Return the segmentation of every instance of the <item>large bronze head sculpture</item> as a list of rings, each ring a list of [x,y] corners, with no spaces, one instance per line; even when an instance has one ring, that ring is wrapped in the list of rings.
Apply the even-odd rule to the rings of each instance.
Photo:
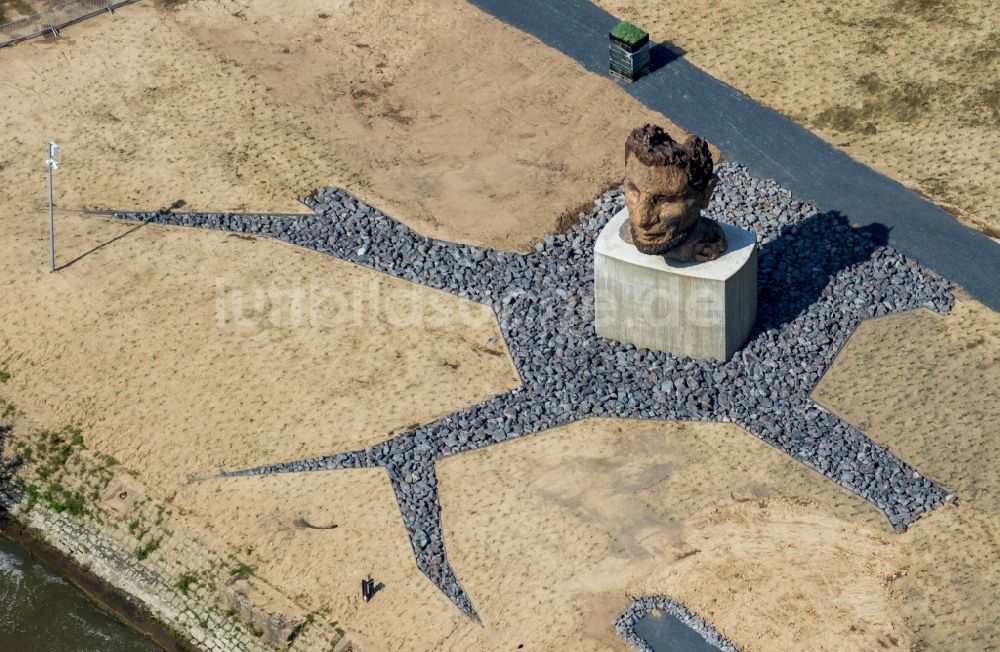
[[[706,141],[696,136],[689,136],[683,144],[676,143],[661,127],[648,124],[632,131],[625,144],[625,175],[624,184],[625,202],[628,209],[633,243],[641,253],[664,256],[683,261],[704,261],[716,259],[726,248],[725,234],[716,222],[700,216],[701,210],[707,206],[717,182],[713,169],[713,160]]]

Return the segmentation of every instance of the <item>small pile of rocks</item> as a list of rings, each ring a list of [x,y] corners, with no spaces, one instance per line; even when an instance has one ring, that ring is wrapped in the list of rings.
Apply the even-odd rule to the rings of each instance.
[[[758,179],[737,163],[717,166],[720,182],[705,216],[755,232],[761,248],[759,259],[758,320],[747,344],[725,363],[683,358],[597,337],[594,327],[593,246],[599,231],[624,204],[621,189],[607,193],[565,234],[548,235],[527,255],[425,238],[339,188],[326,188],[303,201],[317,213],[314,217],[188,213],[118,214],[123,219],[208,228],[269,236],[492,306],[523,386],[413,429],[367,449],[236,471],[226,475],[252,475],[375,466],[387,468],[419,568],[465,613],[475,618],[473,606],[449,565],[444,546],[434,464],[439,459],[593,416],[643,419],[733,422],[875,505],[898,530],[948,499],[947,492],[809,398],[809,394],[857,325],[864,319],[921,307],[943,313],[953,305],[948,283],[886,245],[881,232],[853,228],[841,214],[820,212],[771,181]]]

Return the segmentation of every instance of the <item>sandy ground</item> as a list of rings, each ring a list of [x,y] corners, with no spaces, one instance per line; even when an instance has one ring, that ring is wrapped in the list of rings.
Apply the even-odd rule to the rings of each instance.
[[[454,635],[474,636],[479,628],[466,618],[418,571],[387,475],[381,468],[197,482],[185,488],[175,498],[174,505],[184,512],[186,521],[202,529],[209,523],[211,532],[234,550],[253,550],[247,561],[256,567],[256,574],[309,610],[336,620],[364,650],[431,650],[433,643],[450,641]],[[361,599],[360,582],[368,576],[386,585],[369,604]],[[315,526],[334,529],[309,529],[295,525],[300,518]]]
[[[0,0],[0,24],[15,21],[33,15],[60,3],[59,0]]]
[[[40,38],[0,51],[0,122],[6,139],[0,157],[0,313],[0,365],[14,378],[2,391],[36,420],[55,429],[71,421],[87,429],[93,444],[131,466],[167,497],[189,473],[362,446],[516,384],[516,375],[502,349],[488,344],[497,327],[487,309],[281,245],[223,235],[146,227],[115,240],[130,228],[73,213],[78,208],[158,208],[184,202],[187,209],[303,211],[295,196],[330,182],[343,184],[425,231],[500,246],[527,246],[554,226],[561,212],[596,194],[620,173],[620,144],[632,124],[653,118],[614,84],[587,74],[561,55],[456,0],[425,6],[307,2],[284,8],[280,24],[267,17],[263,3],[140,3],[64,30],[61,39]],[[56,175],[59,265],[100,246],[53,277],[47,274],[44,144],[50,138],[62,143],[61,168]],[[477,37],[439,46],[429,42],[439,28],[474,33]],[[419,29],[392,17],[422,15]],[[500,51],[509,55],[501,66],[488,63]],[[235,308],[240,292],[249,320]],[[364,89],[352,80],[371,78]]]
[[[476,38],[436,49],[425,42],[433,34],[384,19],[388,3],[371,12],[345,4],[303,3],[258,37],[253,22],[208,3],[134,5],[65,30],[61,39],[40,38],[0,52],[0,121],[5,139],[0,158],[0,379],[0,394],[43,427],[81,426],[90,449],[117,458],[157,500],[195,508],[179,496],[192,474],[364,446],[518,384],[492,315],[483,307],[267,240],[108,222],[73,212],[85,208],[158,208],[181,202],[189,209],[303,212],[295,196],[327,183],[342,184],[419,228],[446,237],[524,248],[555,226],[559,217],[614,182],[620,171],[620,144],[629,128],[650,116],[612,83],[589,76],[565,58],[456,1],[422,8],[430,25],[474,32]],[[379,522],[363,535],[385,539],[429,609],[447,621],[464,622],[414,567],[388,486],[358,483],[359,493],[343,490],[345,520],[363,521],[367,500],[379,502]],[[59,275],[47,274],[44,143],[51,138],[63,145],[57,183]],[[290,45],[285,70],[265,72],[229,57],[279,54]],[[363,34],[331,35],[323,46],[322,12],[340,12],[329,30],[352,19]],[[379,99],[350,83],[363,74],[375,76]],[[496,66],[470,52],[507,53],[509,64]],[[394,94],[425,98],[393,112]],[[355,597],[359,564],[343,566]],[[280,586],[296,597],[307,583],[301,578]],[[192,521],[195,527],[214,529],[211,517]],[[334,560],[363,547],[351,542]],[[399,620],[384,614],[391,630],[400,631]],[[211,502],[212,509],[246,508]]]
[[[896,545],[880,514],[861,501],[735,427],[718,424],[658,424],[590,420],[450,459],[438,465],[448,553],[484,622],[483,629],[467,621],[416,571],[385,475],[380,471],[326,472],[259,479],[209,480],[186,487],[174,501],[193,518],[208,523],[236,549],[252,546],[260,575],[289,594],[301,591],[317,608],[340,614],[350,630],[374,650],[590,650],[627,649],[610,628],[614,617],[627,606],[626,593],[668,592],[707,615],[749,649],[786,649],[801,642],[808,649],[872,649],[895,638],[905,650],[906,633],[892,619],[887,581],[899,568],[892,562]],[[369,605],[359,602],[357,585],[367,572],[387,586]],[[299,514],[319,523],[337,522],[336,530],[314,531],[292,527]]]
[[[975,0],[863,0],[849,4],[808,0],[722,1],[595,0],[600,6],[647,29],[654,40],[671,42],[681,47],[691,62],[757,100],[784,113],[859,160],[922,193],[966,222],[995,235],[1000,234],[1000,164],[1000,53],[1000,3]]]
[[[521,628],[537,631],[548,627],[548,641],[535,649],[626,650],[605,625],[627,606],[627,595],[662,593],[673,596],[712,622],[746,650],[810,649],[877,650],[880,642],[905,641],[889,610],[886,582],[896,570],[891,561],[895,545],[875,510],[738,428],[720,424],[656,424],[594,420],[443,462],[440,475],[447,544],[457,572],[478,602],[491,649],[512,649]]]
[[[864,323],[815,392],[818,400],[839,412],[957,494],[958,501],[921,519],[902,535],[892,533],[881,516],[866,503],[731,425],[590,420],[446,460],[438,466],[448,553],[485,622],[482,630],[469,624],[431,589],[412,564],[385,475],[378,471],[322,473],[264,479],[211,480],[186,487],[175,500],[195,519],[208,523],[235,548],[254,547],[262,577],[289,592],[302,591],[318,607],[345,614],[344,622],[374,649],[567,649],[592,650],[624,649],[607,626],[627,604],[627,595],[667,593],[700,613],[747,650],[986,650],[1000,645],[1000,627],[991,605],[1000,585],[997,489],[991,462],[996,455],[1000,318],[972,300],[962,300],[947,318],[920,311]],[[368,606],[358,605],[355,584],[368,572],[387,586]],[[301,513],[318,522],[337,522],[338,529],[316,533],[289,525]],[[400,628],[396,617],[420,626]]]
[[[969,299],[959,301],[951,314],[945,318],[923,310],[866,322],[859,328],[813,395],[958,496],[958,505],[921,519],[901,538],[907,549],[907,575],[893,585],[893,594],[903,616],[929,650],[1000,649],[1000,612],[995,605],[1000,591],[1000,477],[995,470],[1000,437],[1000,315]]]
[[[623,139],[633,127],[650,120],[668,124],[661,115],[648,110],[608,80],[588,74],[574,62],[459,0],[381,0],[355,1],[299,0],[276,15],[272,3],[261,0],[228,0],[218,3],[188,3],[172,15],[177,22],[267,86],[275,100],[295,106],[312,129],[362,177],[350,189],[425,233],[454,240],[527,250],[563,216],[573,217],[601,190],[620,182]]]
[[[135,470],[157,498],[169,497],[189,474],[362,447],[386,438],[392,431],[423,422],[517,385],[519,381],[502,345],[487,340],[501,337],[492,312],[486,307],[271,240],[249,240],[228,234],[116,223],[99,218],[65,217],[59,225],[63,252],[85,253],[95,243],[110,243],[53,275],[37,264],[45,233],[42,220],[6,220],[0,268],[0,367],[11,377],[0,389],[4,397],[48,428],[74,423],[86,430],[89,444]]]
[[[458,0],[338,2],[303,0],[283,5],[280,13],[261,0],[140,3],[64,30],[62,39],[37,39],[0,51],[0,124],[7,139],[0,158],[0,201],[9,206],[15,192],[40,208],[44,201],[44,169],[39,162],[48,139],[60,141],[63,153],[56,203],[65,208],[161,208],[183,199],[189,209],[305,212],[295,198],[324,184],[341,185],[424,233],[448,239],[525,250],[621,177],[622,146],[629,130],[647,120],[670,126],[663,117],[647,110],[612,82],[592,75],[564,56]],[[438,38],[441,33],[470,35],[463,38]]]
[[[44,160],[47,140],[57,140],[63,148],[56,186],[56,204],[65,209],[102,208],[158,209],[184,199],[187,209],[307,212],[296,197],[317,186],[348,175],[332,153],[315,138],[295,114],[268,100],[264,87],[235,68],[220,55],[199,46],[157,8],[141,2],[65,29],[60,39],[39,38],[0,50],[0,122],[6,140],[0,158],[0,202],[7,220],[25,209],[44,211],[45,193]]]
[[[297,3],[276,21],[256,2],[141,4],[0,53],[0,230],[0,371],[10,375],[0,393],[43,426],[81,425],[88,445],[134,470],[152,497],[175,503],[195,527],[207,528],[239,550],[252,545],[260,574],[289,595],[321,607],[375,649],[621,648],[608,626],[630,593],[664,592],[680,598],[749,649],[974,649],[1000,637],[981,603],[998,592],[996,479],[986,463],[996,451],[996,315],[965,302],[947,319],[917,313],[866,324],[826,378],[817,396],[959,495],[959,504],[934,513],[897,537],[868,505],[733,427],[592,421],[449,460],[440,467],[448,549],[486,624],[471,626],[416,570],[385,475],[379,470],[187,483],[188,474],[359,447],[517,384],[491,315],[481,307],[271,241],[147,226],[141,228],[60,212],[60,263],[90,252],[56,275],[47,274],[42,153],[50,137],[64,144],[56,197],[61,207],[160,208],[183,198],[192,209],[301,211],[294,197],[324,183],[340,183],[425,232],[455,239],[522,249],[618,176],[623,135],[648,115],[612,83],[587,75],[566,59],[457,1],[390,5],[409,19],[394,19],[388,3]],[[358,600],[360,577],[369,573],[387,586],[368,606]],[[336,521],[336,530],[312,531],[293,527],[296,516]],[[435,29],[474,34],[477,38],[430,45]],[[973,158],[989,150],[988,141],[940,151]],[[989,179],[991,159],[965,184],[973,194]]]

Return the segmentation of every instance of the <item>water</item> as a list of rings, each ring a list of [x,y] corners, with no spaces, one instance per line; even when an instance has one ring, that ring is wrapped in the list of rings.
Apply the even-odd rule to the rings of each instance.
[[[0,536],[0,652],[162,652],[161,648],[148,639],[128,628],[90,602],[82,592],[41,563],[28,557],[26,551]]]
[[[673,615],[659,610],[654,610],[636,622],[634,628],[636,633],[656,652],[719,652],[719,648],[706,642],[701,636]]]

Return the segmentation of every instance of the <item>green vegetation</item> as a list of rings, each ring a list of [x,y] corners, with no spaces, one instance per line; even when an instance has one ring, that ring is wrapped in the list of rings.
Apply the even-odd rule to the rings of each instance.
[[[29,511],[34,507],[38,500],[38,490],[37,486],[33,484],[30,484],[25,487],[24,494],[24,503],[23,503],[25,511]]]
[[[2,384],[8,382],[10,378],[11,377],[9,373],[3,370],[0,370],[0,384]]]
[[[187,595],[192,585],[197,584],[197,576],[191,573],[184,573],[177,583],[177,587],[183,595]]]
[[[147,543],[137,548],[135,551],[136,558],[141,561],[145,559],[153,552],[159,548],[160,543],[160,539],[150,539]]]
[[[626,43],[634,45],[640,42],[648,37],[648,33],[642,29],[631,23],[626,21],[620,21],[611,32],[611,36]]]
[[[85,506],[85,502],[84,495],[79,491],[65,489],[58,481],[48,485],[39,497],[45,506],[57,513],[67,512],[74,516],[79,516],[90,513]]]
[[[35,472],[40,478],[46,479],[54,475],[64,467],[74,452],[84,448],[82,433],[80,429],[73,426],[67,426],[58,432],[43,431],[40,435],[40,439],[35,448],[39,465]]]
[[[86,504],[86,496],[82,490],[66,488],[61,481],[61,472],[66,465],[77,461],[73,454],[85,448],[82,431],[74,426],[68,426],[57,432],[42,431],[35,446],[27,445],[19,445],[18,454],[21,460],[26,463],[34,461],[36,465],[34,471],[39,483],[29,483],[24,489],[25,508],[29,510],[39,503],[57,513],[66,512],[75,516],[89,514]],[[5,410],[4,416],[9,416]]]
[[[254,566],[247,564],[243,562],[239,562],[236,566],[231,569],[230,576],[235,575],[244,578],[254,574],[256,569]]]

